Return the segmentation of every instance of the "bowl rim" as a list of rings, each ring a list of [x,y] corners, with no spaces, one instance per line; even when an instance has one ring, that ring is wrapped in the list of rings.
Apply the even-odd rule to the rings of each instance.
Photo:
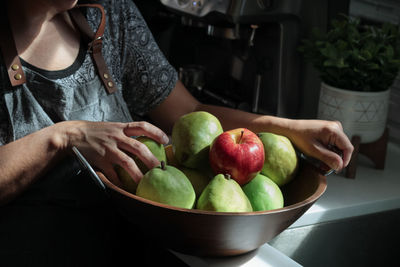
[[[132,198],[143,203],[171,210],[183,212],[187,213],[220,216],[245,216],[262,215],[276,213],[280,213],[289,210],[291,210],[302,207],[314,202],[320,198],[325,191],[327,187],[327,182],[326,177],[314,170],[310,170],[315,172],[318,177],[319,182],[317,187],[314,193],[302,201],[277,209],[265,211],[239,212],[224,212],[208,211],[196,209],[192,209],[177,207],[161,203],[140,197],[121,188],[112,183],[101,171],[95,171],[104,184],[110,189],[129,198]]]

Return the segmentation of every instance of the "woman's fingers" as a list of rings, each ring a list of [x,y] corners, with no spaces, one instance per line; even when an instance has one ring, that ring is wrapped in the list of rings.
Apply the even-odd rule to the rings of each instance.
[[[119,164],[118,165],[122,167],[137,184],[139,183],[143,176],[143,174],[142,173],[133,160],[131,160],[133,161],[128,163],[127,161],[122,162]]]
[[[127,123],[124,129],[124,131],[125,135],[130,136],[137,136],[144,135],[156,141],[161,144],[166,144],[170,141],[168,137],[162,130],[155,126],[147,122],[143,121],[140,122],[135,122]]]
[[[333,122],[336,127],[332,127],[330,128],[328,133],[327,134],[329,137],[327,147],[328,145],[328,150],[326,153],[330,156],[332,155],[331,152],[332,151],[329,147],[330,146],[332,146],[338,148],[341,152],[340,158],[341,164],[337,167],[341,168],[339,170],[347,166],[351,158],[352,153],[354,148],[350,141],[346,135],[343,131],[343,127],[339,121],[335,121]],[[338,164],[337,160],[335,164]],[[338,154],[336,153],[333,151],[334,154]],[[336,155],[335,158],[337,159]],[[334,169],[337,170],[339,169]]]
[[[321,143],[317,143],[315,146],[316,152],[318,159],[327,164],[330,168],[335,170],[336,172],[340,171],[344,166],[345,168],[344,162],[341,156],[337,153],[331,150],[327,147]]]
[[[119,148],[130,153],[130,154],[135,155],[150,169],[161,164],[160,163],[159,161],[152,153],[148,148],[148,147],[136,139],[127,137],[124,142],[119,143]]]
[[[111,165],[110,165],[106,168],[105,169],[103,164],[103,168],[101,170],[103,174],[104,174],[107,179],[115,185],[119,187],[123,187],[122,186],[121,182],[117,174],[114,169],[113,169]]]
[[[338,139],[336,143],[334,144],[341,152],[342,159],[343,163],[342,168],[346,167],[349,163],[351,159],[351,158],[354,148],[350,141],[347,139]]]
[[[113,152],[112,153],[111,160],[107,161],[112,163],[112,165],[118,165],[125,169],[132,178],[136,183],[140,183],[139,182],[143,176],[142,172],[141,172],[136,163],[132,158],[132,157],[128,155],[122,151],[118,149],[117,149]],[[109,171],[113,176],[114,174],[118,177],[113,167]]]
[[[343,130],[341,123],[337,121],[309,120],[298,120],[293,123],[293,131],[292,140],[300,150],[307,154],[320,160],[334,170],[339,171],[348,165],[353,151],[353,146]],[[339,151],[335,152],[332,148],[336,147]]]
[[[76,121],[71,128],[76,129],[71,131],[74,134],[70,136],[69,144],[72,146],[77,146],[88,159],[91,164],[102,170],[107,177],[117,183],[118,177],[113,167],[117,164],[124,168],[135,181],[139,182],[143,175],[131,155],[136,155],[149,169],[160,164],[157,158],[151,152],[147,146],[133,138],[131,136],[145,135],[160,143],[164,143],[168,142],[168,138],[165,133],[158,128],[146,122],[137,122],[123,123]]]
[[[124,129],[124,132],[126,136],[118,145],[119,148],[130,153],[130,154],[135,155],[150,169],[161,164],[159,161],[152,153],[147,146],[133,138],[128,137],[131,136],[138,136],[143,135],[148,137],[159,143],[164,144],[168,143],[168,137],[162,130],[155,126],[147,122],[141,121],[143,122],[132,122],[127,124]]]

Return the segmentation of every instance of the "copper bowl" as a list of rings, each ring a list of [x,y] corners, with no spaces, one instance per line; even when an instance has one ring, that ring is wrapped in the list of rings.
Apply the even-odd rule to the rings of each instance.
[[[162,204],[139,197],[120,188],[113,184],[101,173],[97,173],[115,204],[124,217],[137,228],[137,231],[144,231],[161,246],[184,253],[201,256],[229,256],[242,254],[256,249],[272,239],[286,229],[308,210],[321,196],[327,188],[326,177],[305,162],[301,162],[298,176],[292,182],[282,187],[285,203],[283,208],[267,211],[239,213],[226,213],[214,212],[191,209],[178,208]]]

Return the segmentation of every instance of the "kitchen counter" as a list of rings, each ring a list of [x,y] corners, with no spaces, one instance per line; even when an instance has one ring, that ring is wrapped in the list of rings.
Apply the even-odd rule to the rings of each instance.
[[[400,147],[394,143],[389,143],[387,151],[386,161],[384,170],[375,169],[372,163],[369,159],[362,155],[359,155],[356,177],[353,179],[346,178],[343,174],[333,174],[327,177],[328,183],[327,190],[319,200],[301,217],[285,231],[281,235],[285,236],[285,232],[289,232],[326,223],[354,218],[360,216],[366,216],[387,211],[400,209]],[[190,266],[293,266],[302,266],[277,249],[272,245],[267,243],[257,250],[248,254],[237,257],[220,259],[210,259],[191,256],[173,252],[176,255]],[[291,240],[289,236],[287,239]]]
[[[297,227],[363,215],[385,211],[400,208],[400,147],[394,143],[389,143],[387,151],[386,161],[384,170],[375,169],[371,161],[363,155],[359,155],[356,177],[353,179],[346,178],[343,174],[333,174],[327,177],[327,190],[313,206],[289,228]]]

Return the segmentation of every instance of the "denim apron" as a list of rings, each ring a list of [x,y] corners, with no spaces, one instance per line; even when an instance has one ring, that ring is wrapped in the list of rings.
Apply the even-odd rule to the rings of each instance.
[[[125,249],[121,246],[127,242],[129,228],[120,217],[104,193],[81,168],[77,160],[72,156],[66,158],[14,200],[0,208],[0,266],[108,266],[116,264],[115,260]],[[59,121],[70,120],[113,121],[127,122],[132,120],[120,90],[112,94],[108,94],[100,80],[91,68],[90,57],[86,55],[85,60],[77,73],[89,73],[85,79],[73,76],[74,86],[63,80],[63,85],[29,69],[24,67],[28,79],[26,84],[5,90],[2,95],[7,108],[6,112],[9,122],[9,129],[14,140]],[[123,235],[120,229],[125,229]]]

